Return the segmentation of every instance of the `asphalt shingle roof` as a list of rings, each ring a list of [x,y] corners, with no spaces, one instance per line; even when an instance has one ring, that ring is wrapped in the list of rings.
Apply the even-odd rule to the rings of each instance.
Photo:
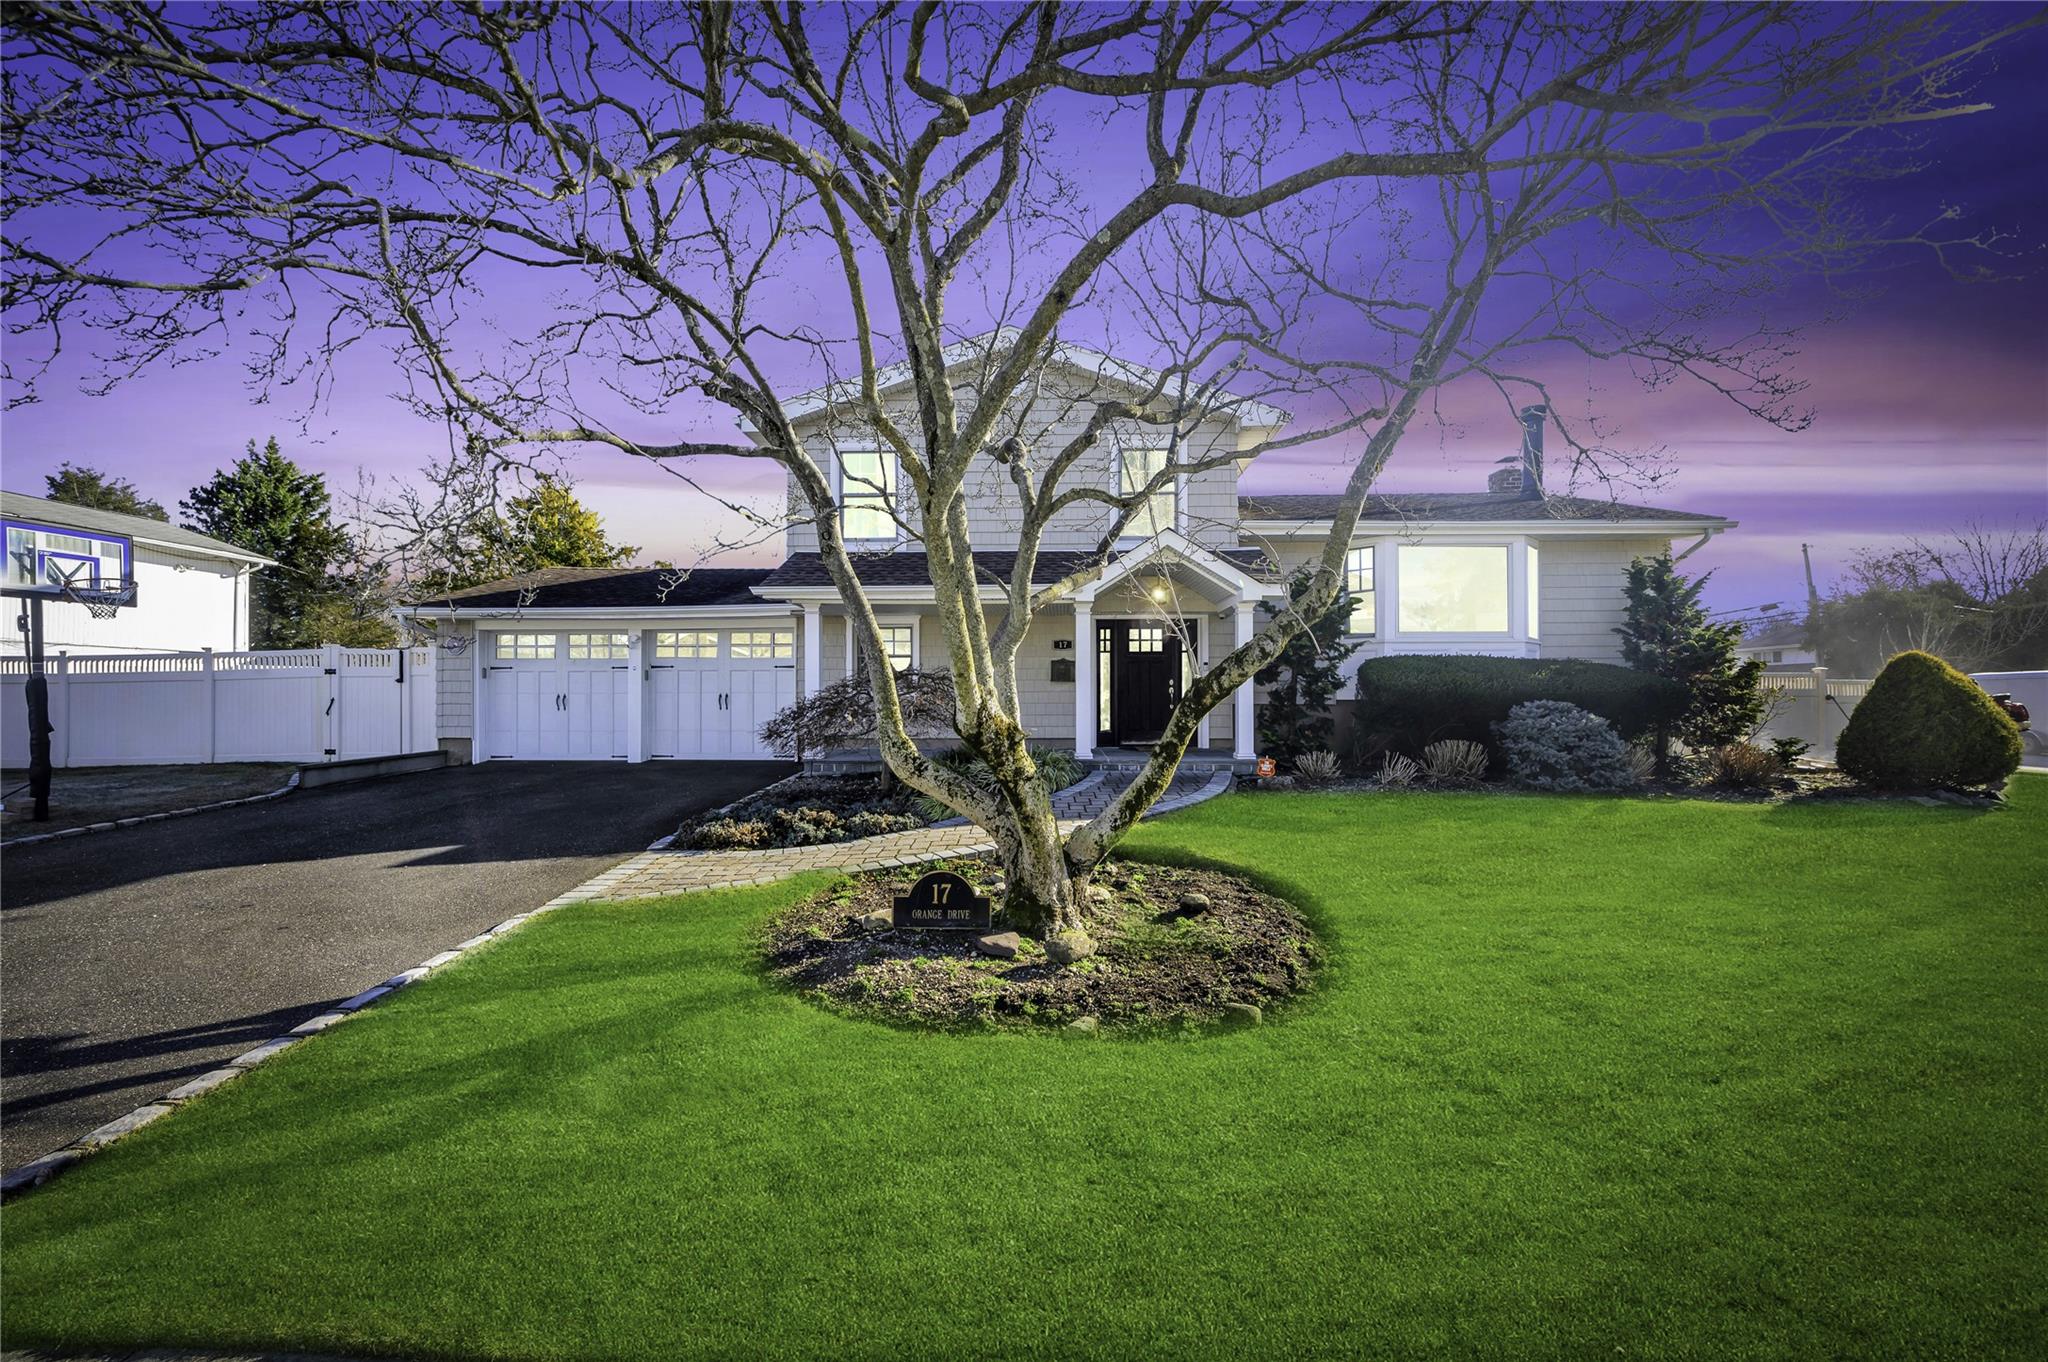
[[[669,568],[553,568],[541,569],[450,593],[413,600],[415,606],[451,605],[463,609],[529,608],[546,609],[730,605],[760,603],[750,589],[770,574],[766,568],[695,568],[685,575]]]
[[[63,529],[120,536],[210,554],[224,554],[269,564],[273,560],[208,535],[147,517],[73,505],[20,493],[0,491],[0,517]]]
[[[1551,496],[1525,501],[1515,493],[1428,492],[1369,495],[1360,519],[1376,522],[1483,522],[1543,520],[1566,522],[1643,520],[1718,522],[1725,517],[1571,496]],[[1239,497],[1240,520],[1251,521],[1330,519],[1343,498],[1334,494],[1265,494]]]

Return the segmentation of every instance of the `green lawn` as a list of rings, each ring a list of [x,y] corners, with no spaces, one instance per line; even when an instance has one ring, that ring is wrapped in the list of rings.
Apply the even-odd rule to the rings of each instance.
[[[9,1346],[211,1345],[508,1358],[1419,1355],[2037,1357],[2047,1353],[2048,779],[2028,777],[1998,814],[1913,806],[1788,807],[1564,798],[1271,796],[1219,800],[1141,831],[1134,853],[1245,866],[1313,907],[1335,961],[1319,998],[1262,1030],[1143,1041],[1018,1034],[936,1035],[843,1020],[763,986],[743,953],[748,927],[803,885],[559,912],[127,1141],[4,1211],[4,1332]]]

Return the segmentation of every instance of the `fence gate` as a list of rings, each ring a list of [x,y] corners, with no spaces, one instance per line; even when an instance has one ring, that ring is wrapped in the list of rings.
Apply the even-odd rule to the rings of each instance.
[[[436,746],[434,649],[349,649],[330,645],[306,650],[81,657],[62,653],[47,659],[53,764],[59,767],[222,762],[317,762],[427,750]],[[26,658],[0,658],[0,737],[6,766],[27,764]]]

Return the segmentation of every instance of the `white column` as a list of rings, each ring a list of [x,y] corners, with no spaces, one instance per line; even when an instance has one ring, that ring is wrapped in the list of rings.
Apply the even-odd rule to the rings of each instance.
[[[1203,617],[1197,622],[1196,655],[1192,674],[1199,678],[1206,670],[1211,650],[1211,641],[1217,622],[1212,614]],[[1211,711],[1205,711],[1198,721],[1197,747],[1204,752],[1210,747],[1212,740]]]
[[[1091,603],[1076,603],[1073,608],[1073,631],[1075,694],[1074,706],[1075,718],[1074,753],[1079,760],[1092,758],[1093,746],[1099,727],[1097,712],[1096,652]]]
[[[821,688],[822,654],[822,604],[810,603],[802,607],[803,620],[802,631],[802,695],[806,698],[815,696]]]
[[[1238,760],[1255,759],[1255,681],[1248,680],[1237,689],[1234,698],[1234,758]],[[1235,646],[1240,647],[1251,641],[1256,629],[1256,612],[1253,601],[1240,599],[1236,611]]]
[[[647,730],[649,719],[646,697],[647,692],[646,633],[642,630],[633,630],[628,633],[627,722],[626,728],[627,758],[629,763],[646,762],[648,755]]]

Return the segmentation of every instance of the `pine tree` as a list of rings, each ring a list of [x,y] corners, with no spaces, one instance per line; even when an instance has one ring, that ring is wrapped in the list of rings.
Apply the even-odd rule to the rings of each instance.
[[[252,439],[244,457],[194,490],[180,504],[190,527],[276,561],[276,566],[256,572],[251,585],[251,639],[257,648],[297,648],[332,642],[361,647],[393,645],[397,636],[353,563],[355,546],[346,530],[333,523],[324,476],[304,470],[282,452],[274,436],[259,450]]]
[[[614,567],[630,562],[641,550],[636,546],[614,544],[607,539],[600,515],[581,504],[570,482],[552,475],[539,475],[532,490],[508,501],[502,514],[491,510],[459,520],[434,536],[433,565],[417,579],[416,595],[431,596],[549,567]]]
[[[1335,734],[1330,704],[1343,685],[1342,663],[1360,646],[1345,639],[1352,605],[1349,593],[1343,593],[1327,612],[1292,637],[1274,662],[1257,674],[1256,682],[1267,690],[1258,713],[1257,732],[1261,753],[1289,762],[1310,751],[1331,750]],[[1289,611],[1306,589],[1310,574],[1306,568],[1297,571],[1289,582]],[[1277,612],[1271,607],[1260,607],[1269,617]]]
[[[130,480],[109,475],[93,468],[74,465],[67,461],[61,464],[57,473],[45,476],[47,499],[61,503],[142,517],[167,522],[170,516],[162,504],[144,497]]]
[[[1621,636],[1623,659],[1630,667],[1677,681],[1686,687],[1690,701],[1678,724],[1677,735],[1691,747],[1715,747],[1746,738],[1762,717],[1764,700],[1757,684],[1765,665],[1758,659],[1739,659],[1735,653],[1743,635],[1740,623],[1714,624],[1699,600],[1712,573],[1689,580],[1677,572],[1669,553],[1632,560],[1627,579],[1627,622],[1614,631]]]

